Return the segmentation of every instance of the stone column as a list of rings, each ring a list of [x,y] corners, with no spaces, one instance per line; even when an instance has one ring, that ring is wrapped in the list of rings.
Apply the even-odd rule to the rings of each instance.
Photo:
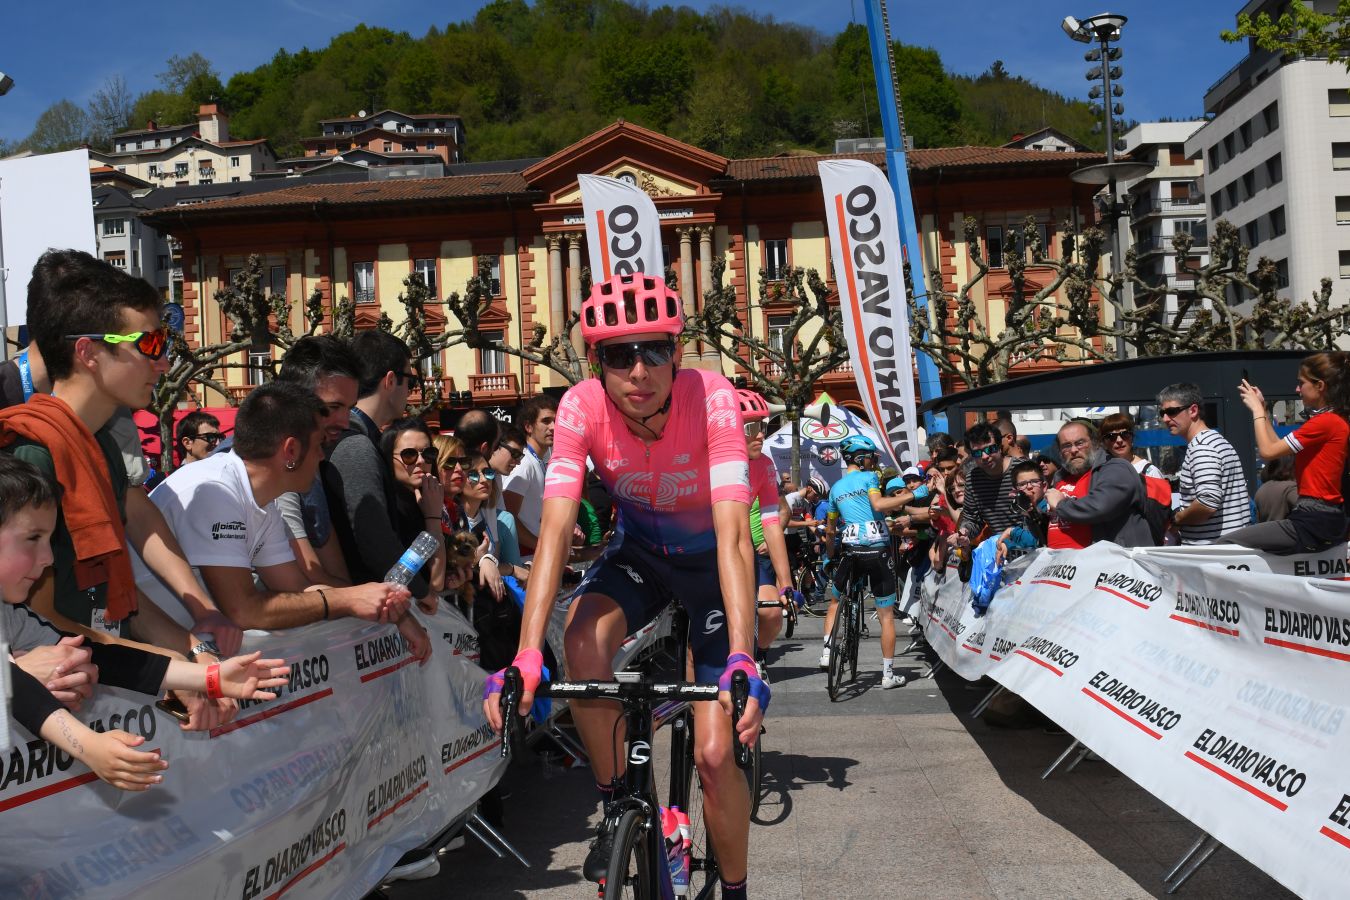
[[[680,226],[676,228],[679,239],[680,254],[679,265],[679,286],[686,319],[693,318],[697,308],[696,300],[697,294],[694,282],[694,273],[692,243],[692,226]],[[692,341],[684,345],[682,357],[682,364],[687,367],[698,367],[701,360],[701,342]]]
[[[580,277],[582,265],[581,248],[583,234],[574,232],[566,235],[568,241],[569,261],[568,284],[568,306],[569,312],[579,312],[582,300],[581,293],[581,281]],[[578,328],[573,331],[571,340],[574,350],[578,356],[584,358],[585,346]]]
[[[713,260],[713,232],[715,226],[709,224],[696,227],[699,238],[700,289],[699,298],[713,288],[712,276]],[[704,368],[720,372],[724,371],[722,356],[718,350],[705,344],[702,352]],[[699,304],[700,308],[702,304],[701,298]]]
[[[549,262],[549,281],[550,337],[560,333],[565,323],[566,309],[564,302],[564,289],[561,247],[562,236],[556,233],[547,235],[545,239],[548,250]]]

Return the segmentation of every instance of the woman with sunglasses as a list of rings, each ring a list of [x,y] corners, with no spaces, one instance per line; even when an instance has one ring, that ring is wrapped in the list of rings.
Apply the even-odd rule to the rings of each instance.
[[[689,616],[695,681],[720,683],[719,703],[694,703],[695,757],[703,784],[719,786],[705,793],[706,820],[722,872],[722,897],[731,900],[745,897],[750,801],[746,780],[735,766],[730,739],[730,685],[735,671],[749,679],[750,699],[744,716],[735,723],[736,739],[749,747],[757,740],[769,693],[754,663],[754,566],[750,542],[748,458],[738,400],[731,384],[720,373],[679,368],[676,339],[683,327],[682,300],[657,277],[621,274],[594,285],[581,307],[580,327],[595,377],[572,386],[559,403],[543,498],[541,528],[526,600],[520,650],[512,664],[523,674],[521,712],[528,711],[540,678],[544,635],[572,538],[589,458],[618,511],[615,533],[602,557],[590,568],[570,609],[565,639],[567,675],[575,679],[612,679],[612,659],[625,637],[653,620],[672,600],[682,603]],[[572,713],[588,753],[601,798],[610,797],[623,755],[623,719],[612,703],[573,702]],[[603,879],[612,846],[598,838],[582,868],[589,880]],[[499,671],[485,686],[484,712],[495,730],[501,727]]]
[[[1237,544],[1276,554],[1320,552],[1346,540],[1347,525],[1344,509],[1343,480],[1346,475],[1348,442],[1350,438],[1350,373],[1350,355],[1338,351],[1307,356],[1298,370],[1296,390],[1309,418],[1283,438],[1276,433],[1262,390],[1243,379],[1238,388],[1242,400],[1252,414],[1258,452],[1267,461],[1294,455],[1298,500],[1286,519],[1250,525],[1224,535],[1220,542]]]
[[[523,587],[527,582],[529,571],[524,565],[519,548],[515,520],[512,514],[500,506],[501,480],[499,474],[482,455],[470,452],[464,459],[463,473],[464,485],[458,503],[460,516],[454,527],[454,531],[470,531],[486,546],[478,561],[478,585],[489,592],[493,600],[500,602],[505,597],[503,577],[514,577]]]
[[[1125,412],[1118,412],[1107,416],[1102,420],[1099,429],[1102,448],[1109,457],[1122,459],[1130,463],[1138,473],[1151,477],[1163,478],[1161,470],[1145,457],[1134,454],[1135,422],[1132,416]]]
[[[427,426],[418,418],[404,418],[392,422],[381,435],[380,447],[385,459],[389,462],[397,489],[391,514],[393,527],[404,545],[410,545],[423,530],[439,536],[442,532],[441,525],[444,508],[444,489],[436,473],[439,457],[432,443],[432,436]],[[443,591],[445,582],[446,553],[443,541],[438,543],[438,553],[427,562],[428,579],[434,594]]]
[[[758,601],[802,604],[801,595],[793,587],[786,541],[780,518],[781,500],[778,489],[778,474],[772,458],[763,452],[766,423],[770,413],[764,397],[753,391],[739,388],[738,392],[750,470],[751,505],[750,512],[750,533],[755,552]],[[758,608],[756,658],[762,677],[765,671],[764,655],[782,629],[783,614],[780,608]]]

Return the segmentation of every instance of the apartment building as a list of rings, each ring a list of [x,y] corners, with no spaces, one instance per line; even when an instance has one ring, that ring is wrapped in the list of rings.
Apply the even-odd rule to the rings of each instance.
[[[1275,262],[1280,286],[1290,298],[1306,299],[1315,294],[1323,277],[1350,279],[1350,76],[1344,64],[1263,51],[1252,43],[1247,56],[1206,91],[1204,106],[1209,121],[1185,141],[1186,155],[1203,161],[1208,226],[1223,218],[1237,226],[1242,241],[1252,250],[1251,265],[1263,256]],[[1254,16],[1266,11],[1276,16],[1285,4],[1279,0],[1251,0],[1240,11]],[[1318,0],[1309,4],[1319,11],[1335,12],[1335,0]],[[1338,282],[1333,301],[1344,303],[1350,282]],[[1229,302],[1242,303],[1246,298],[1232,296]]]
[[[1204,121],[1140,123],[1123,135],[1126,151],[1133,160],[1150,164],[1154,167],[1146,176],[1126,184],[1126,201],[1130,209],[1132,245],[1137,253],[1137,271],[1149,284],[1166,284],[1169,288],[1185,290],[1194,287],[1193,276],[1178,273],[1178,259],[1173,250],[1173,237],[1179,232],[1188,232],[1192,238],[1192,252],[1182,261],[1193,267],[1205,266],[1209,260],[1203,160],[1189,158],[1184,143],[1204,125]],[[1176,293],[1168,293],[1165,313],[1174,314],[1177,308]]]
[[[278,160],[278,168],[291,174],[302,174],[319,167],[329,169],[336,163],[365,166],[420,165],[448,165],[462,162],[464,158],[464,131],[461,117],[450,114],[409,114],[387,109],[369,115],[363,110],[356,116],[319,120],[321,135],[301,139],[305,151],[303,156]]]
[[[276,167],[276,155],[266,139],[230,140],[228,115],[214,103],[200,106],[197,123],[161,128],[153,121],[144,129],[119,133],[113,136],[111,152],[90,150],[91,165],[105,165],[158,187],[182,187],[251,181],[257,172]]]

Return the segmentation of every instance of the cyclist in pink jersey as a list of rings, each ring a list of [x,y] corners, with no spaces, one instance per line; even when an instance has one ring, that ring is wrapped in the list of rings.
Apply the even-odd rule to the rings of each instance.
[[[763,396],[747,389],[738,389],[737,393],[744,425],[745,441],[750,467],[751,537],[755,550],[757,598],[760,602],[803,603],[800,593],[794,590],[786,542],[780,519],[781,507],[778,473],[771,457],[763,452],[766,426],[770,412]],[[758,610],[756,657],[762,676],[765,675],[765,653],[782,629],[783,615],[779,609],[763,606]]]
[[[624,637],[648,623],[674,597],[688,612],[695,679],[720,685],[720,703],[695,703],[695,760],[703,789],[705,816],[720,866],[723,898],[745,898],[750,802],[746,778],[735,766],[731,742],[729,686],[734,672],[744,672],[750,683],[750,703],[736,727],[737,740],[753,745],[770,695],[754,664],[753,552],[749,540],[749,475],[740,412],[734,389],[722,376],[700,370],[678,371],[676,338],[682,327],[681,300],[657,278],[619,274],[595,286],[581,308],[581,328],[597,378],[570,387],[558,407],[552,456],[547,471],[539,540],[525,601],[519,652],[513,663],[523,674],[522,714],[528,711],[540,678],[545,628],[571,543],[589,455],[618,512],[615,533],[602,557],[590,568],[570,608],[564,641],[568,678],[609,680],[613,659]],[[622,719],[614,703],[574,701],[571,707],[603,799],[611,796],[624,758]],[[582,870],[588,879],[602,880],[612,847],[597,838]],[[502,728],[498,699],[503,673],[488,677],[483,709],[494,729]]]

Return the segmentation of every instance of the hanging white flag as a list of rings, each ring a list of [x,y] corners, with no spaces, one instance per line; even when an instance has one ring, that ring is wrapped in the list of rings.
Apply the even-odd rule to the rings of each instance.
[[[579,178],[593,283],[599,283],[614,274],[642,273],[658,278],[664,278],[659,215],[651,198],[636,186],[612,177],[581,174]]]
[[[859,160],[831,160],[818,163],[823,189],[835,277],[839,291],[843,325],[861,399],[871,422],[886,444],[883,451],[900,467],[916,462],[918,444],[913,361],[895,201],[886,177],[877,167]]]

